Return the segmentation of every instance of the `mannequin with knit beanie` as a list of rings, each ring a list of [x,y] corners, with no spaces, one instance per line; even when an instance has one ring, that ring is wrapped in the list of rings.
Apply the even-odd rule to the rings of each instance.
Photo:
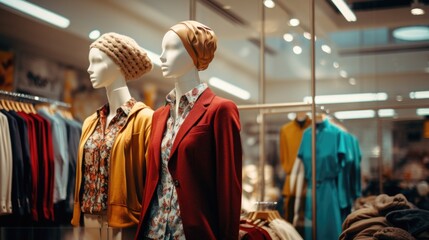
[[[206,84],[200,80],[199,71],[205,70],[214,57],[216,46],[216,37],[212,29],[196,21],[183,21],[171,27],[162,40],[161,69],[164,77],[174,81],[174,88],[166,97],[166,105],[156,110],[153,116],[151,141],[149,146],[146,182],[142,205],[142,211],[136,239],[238,239],[241,204],[241,187],[242,155],[239,114],[236,106],[232,101],[216,96]]]
[[[105,33],[90,45],[88,72],[93,88],[106,88],[108,103],[101,107],[84,121],[78,151],[73,217],[71,222],[75,226],[83,227],[75,230],[75,234],[79,234],[81,239],[127,239],[126,235],[133,235],[135,231],[135,226],[138,222],[140,213],[144,180],[146,172],[146,153],[148,148],[153,110],[132,98],[127,85],[127,81],[138,79],[151,70],[152,64],[147,55],[133,39],[117,33]]]

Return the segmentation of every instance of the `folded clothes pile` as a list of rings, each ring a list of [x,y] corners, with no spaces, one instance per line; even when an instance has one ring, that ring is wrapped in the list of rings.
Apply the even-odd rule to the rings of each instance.
[[[381,240],[390,239],[399,240],[422,239],[429,239],[429,211],[414,208],[414,206],[408,202],[404,195],[400,194],[393,196],[389,196],[384,193],[373,198],[368,202],[364,204],[360,204],[361,208],[349,214],[343,223],[342,228],[342,233],[339,240],[358,239],[377,239]]]

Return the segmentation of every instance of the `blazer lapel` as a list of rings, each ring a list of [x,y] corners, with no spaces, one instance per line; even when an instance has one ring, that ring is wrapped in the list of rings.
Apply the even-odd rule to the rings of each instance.
[[[155,165],[158,170],[160,166],[161,156],[161,146],[164,130],[165,132],[166,123],[170,113],[170,106],[166,105],[160,112],[158,120],[156,120],[156,127],[151,129],[153,130],[151,131],[155,131],[153,135],[153,139],[151,139],[153,146],[154,144]]]
[[[169,158],[171,158],[177,149],[178,146],[183,138],[196,123],[206,111],[208,106],[215,95],[214,94],[208,87],[201,95],[190,112],[181,126],[177,134],[172,147]]]

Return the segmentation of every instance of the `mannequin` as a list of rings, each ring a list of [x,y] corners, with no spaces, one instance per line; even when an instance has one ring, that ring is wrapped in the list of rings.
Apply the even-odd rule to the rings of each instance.
[[[167,104],[154,112],[152,133],[148,156],[148,167],[140,221],[135,239],[238,239],[240,210],[241,206],[241,186],[242,156],[239,115],[236,105],[232,102],[214,95],[206,83],[200,81],[199,72],[206,69],[213,58],[216,47],[216,37],[210,28],[196,21],[184,21],[173,26],[164,36],[162,43],[161,67],[164,78],[174,80],[174,89],[166,96]]]
[[[84,226],[83,232],[79,233],[83,239],[127,239],[127,234],[132,236],[135,231],[132,227],[138,223],[141,198],[143,189],[146,161],[145,157],[149,140],[153,110],[132,98],[128,88],[126,82],[139,78],[151,70],[152,64],[146,53],[142,50],[134,40],[126,36],[115,33],[106,33],[90,45],[88,71],[92,86],[96,89],[105,87],[108,102],[85,120],[82,129],[82,134],[78,150],[73,218],[71,222],[75,226]]]

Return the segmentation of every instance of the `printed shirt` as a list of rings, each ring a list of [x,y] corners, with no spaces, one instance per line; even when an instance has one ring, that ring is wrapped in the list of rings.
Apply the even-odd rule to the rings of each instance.
[[[136,100],[132,98],[116,110],[116,114],[106,129],[106,124],[109,108],[108,104],[97,110],[99,120],[95,129],[85,144],[84,149],[84,154],[83,185],[83,192],[81,204],[81,210],[85,213],[98,213],[107,210],[108,186],[110,153],[117,134],[125,124],[129,113],[136,102]]]
[[[175,88],[167,95],[166,100],[169,105],[170,103],[170,115],[167,121],[166,130],[161,145],[161,175],[158,184],[156,194],[151,203],[150,210],[150,223],[144,235],[150,239],[185,239],[184,232],[180,212],[177,193],[173,181],[172,177],[168,169],[168,164],[171,148],[172,147],[177,133],[197,100],[207,87],[207,83],[202,83],[181,97],[178,110],[178,116],[175,116],[176,95]]]

